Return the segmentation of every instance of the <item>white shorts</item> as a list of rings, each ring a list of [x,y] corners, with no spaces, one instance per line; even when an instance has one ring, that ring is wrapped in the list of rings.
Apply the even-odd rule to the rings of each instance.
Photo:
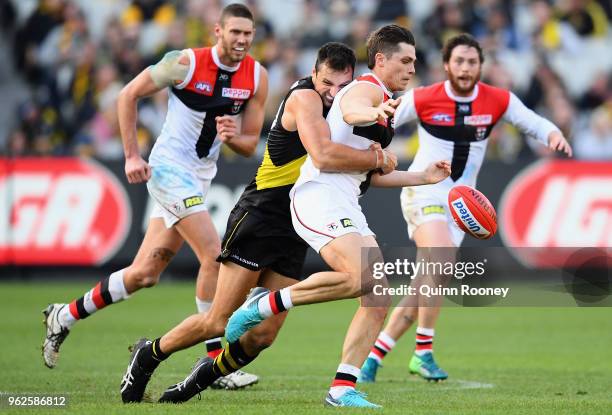
[[[165,165],[154,165],[152,169],[151,179],[147,182],[147,186],[149,193],[155,202],[150,218],[163,218],[166,227],[170,228],[181,219],[195,213],[207,210],[206,201],[206,197],[211,184],[211,180],[199,178],[196,173],[176,165],[171,166]]]
[[[445,187],[436,189],[426,185],[427,189],[421,189],[420,186],[403,188],[400,197],[401,208],[405,221],[406,219],[409,237],[413,240],[413,235],[418,226],[426,222],[436,220],[446,221],[453,244],[458,247],[462,242],[465,234],[455,223],[449,211],[447,202],[448,192]]]
[[[290,190],[292,222],[296,233],[318,253],[327,244],[334,239],[349,233],[358,233],[364,236],[375,235],[369,228],[365,217],[357,200],[351,200],[349,196],[329,185],[315,182],[307,182]]]

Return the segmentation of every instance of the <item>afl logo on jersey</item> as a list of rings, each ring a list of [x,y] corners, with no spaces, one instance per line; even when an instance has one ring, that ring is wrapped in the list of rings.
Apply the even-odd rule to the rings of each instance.
[[[453,117],[451,115],[443,113],[437,113],[432,116],[432,120],[435,121],[440,122],[449,123],[453,121]]]
[[[199,91],[201,91],[206,94],[212,94],[213,90],[213,86],[210,83],[206,82],[199,81],[195,83],[195,88]]]

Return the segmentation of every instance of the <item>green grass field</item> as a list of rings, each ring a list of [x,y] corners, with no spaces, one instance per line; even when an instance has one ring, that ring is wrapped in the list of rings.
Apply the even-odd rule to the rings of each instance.
[[[65,301],[81,295],[91,284],[0,283],[0,331],[2,342],[0,357],[0,393],[68,395],[69,404],[65,409],[31,408],[8,408],[4,397],[0,412],[18,413],[131,414],[150,413],[203,414],[308,414],[347,410],[323,408],[322,401],[338,363],[344,333],[357,303],[349,301],[300,308],[292,311],[275,345],[247,369],[261,376],[260,384],[243,391],[204,391],[201,401],[195,399],[181,406],[148,403],[125,406],[120,401],[119,384],[130,357],[126,347],[142,336],[157,337],[195,309],[193,286],[185,283],[165,284],[139,293],[126,302],[104,310],[75,327],[63,347],[59,366],[52,371],[44,367],[40,353],[43,330],[41,309],[49,302]],[[383,413],[412,414],[612,414],[612,310],[608,308],[478,308],[445,308],[439,325],[435,344],[437,359],[450,374],[449,381],[439,384],[431,384],[408,375],[407,364],[413,345],[413,333],[408,334],[387,358],[377,384],[363,386],[373,401],[384,405]],[[148,391],[155,400],[165,387],[185,377],[194,361],[203,351],[202,345],[173,356],[159,368],[149,385]]]

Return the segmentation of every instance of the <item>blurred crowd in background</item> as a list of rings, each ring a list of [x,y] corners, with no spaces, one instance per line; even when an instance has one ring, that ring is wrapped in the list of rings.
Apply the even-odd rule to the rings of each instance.
[[[413,86],[425,85],[445,79],[440,50],[445,39],[460,32],[469,32],[481,41],[486,54],[482,80],[513,90],[527,105],[559,126],[574,145],[577,158],[612,160],[612,3],[608,0],[539,0],[535,1],[467,0],[247,0],[247,4],[256,16],[256,34],[251,54],[268,69],[270,80],[265,132],[289,86],[297,79],[310,73],[319,46],[328,41],[342,41],[353,47],[358,57],[358,73],[367,72],[365,41],[369,32],[386,23],[395,22],[410,28],[416,36],[418,64]],[[221,9],[230,1],[214,0],[0,0],[0,126],[0,153],[11,156],[75,155],[121,161],[123,154],[117,119],[116,99],[121,88],[147,66],[155,63],[169,50],[212,45],[215,41],[213,29]],[[494,130],[489,147],[489,158],[510,162],[547,151],[532,140],[523,138],[509,124],[502,124]],[[167,99],[164,92],[142,101],[139,107],[138,137],[143,155],[147,156],[163,124]],[[392,148],[402,160],[411,159],[418,146],[414,124],[398,129]]]

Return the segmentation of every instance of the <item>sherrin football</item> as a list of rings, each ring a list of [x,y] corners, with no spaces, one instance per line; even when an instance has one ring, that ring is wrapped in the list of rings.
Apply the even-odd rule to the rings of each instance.
[[[489,239],[496,233],[497,227],[496,212],[489,200],[479,191],[468,186],[460,185],[452,188],[448,195],[449,208],[454,220],[462,231],[478,239]]]

